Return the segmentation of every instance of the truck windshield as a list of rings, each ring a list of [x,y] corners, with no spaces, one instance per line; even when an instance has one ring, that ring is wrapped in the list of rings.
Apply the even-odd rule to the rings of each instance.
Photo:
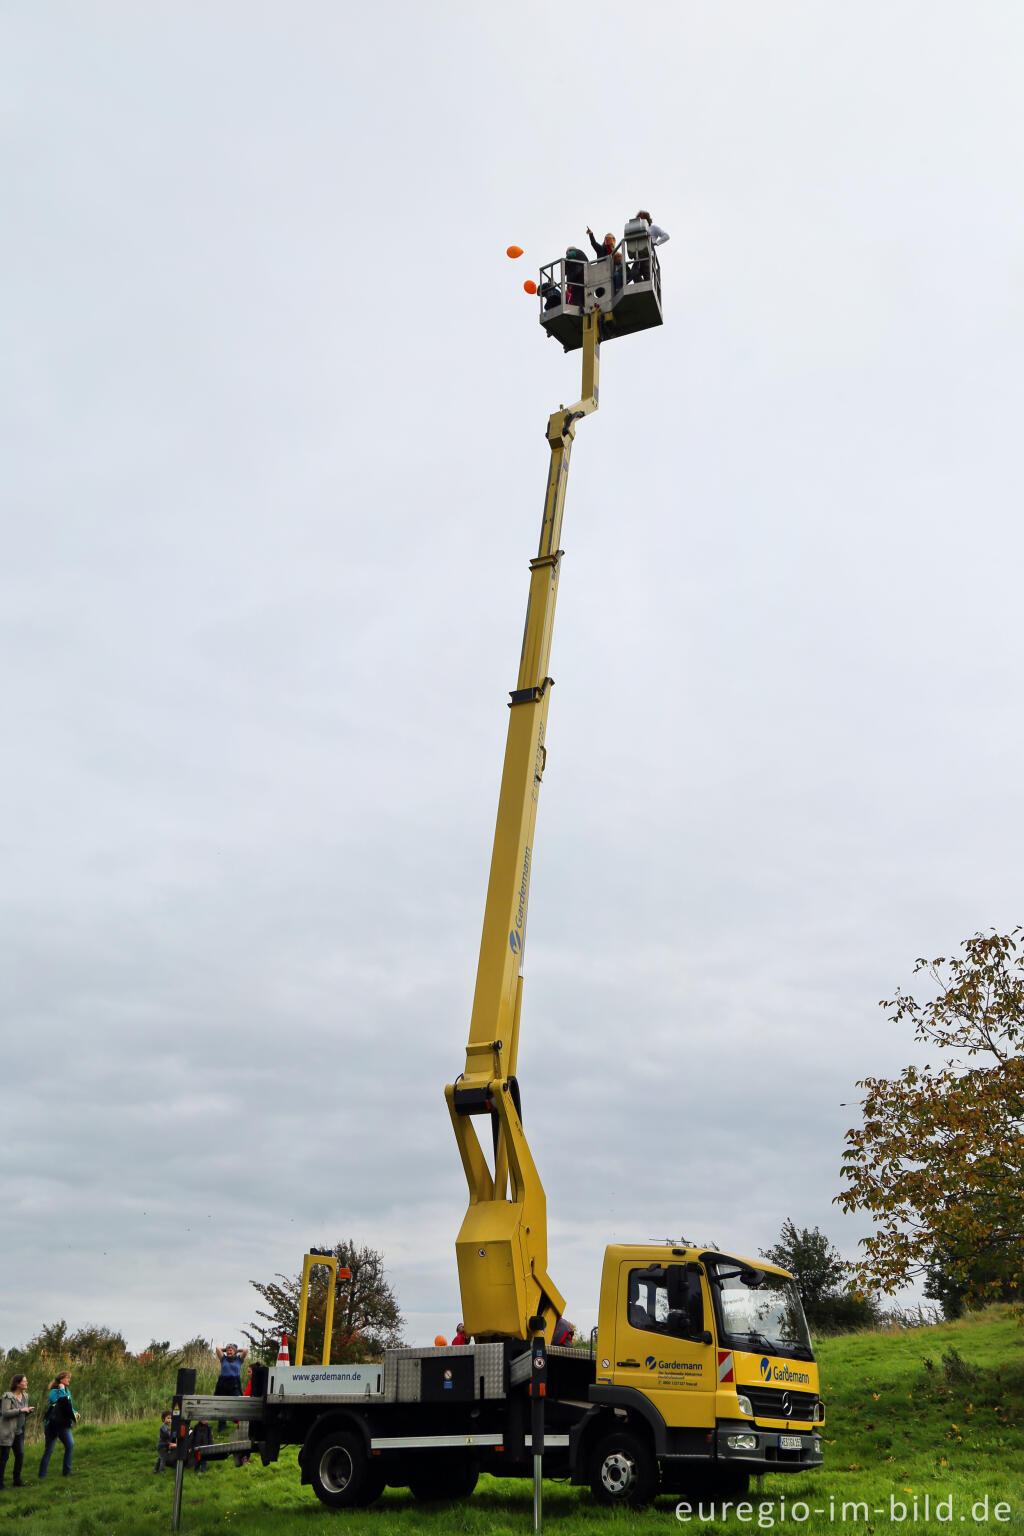
[[[719,1329],[728,1344],[739,1349],[768,1350],[774,1353],[811,1356],[811,1342],[799,1294],[793,1281],[769,1271],[754,1270],[733,1260],[719,1259],[708,1265]]]

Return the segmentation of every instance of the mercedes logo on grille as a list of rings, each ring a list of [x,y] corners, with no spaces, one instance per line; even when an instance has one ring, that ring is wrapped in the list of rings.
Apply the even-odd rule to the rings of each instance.
[[[784,1417],[788,1419],[792,1417],[792,1403],[789,1391],[784,1391],[782,1395],[781,1403]]]

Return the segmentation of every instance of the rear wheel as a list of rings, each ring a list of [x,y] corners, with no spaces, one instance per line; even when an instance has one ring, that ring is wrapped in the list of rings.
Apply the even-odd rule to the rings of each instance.
[[[593,1495],[600,1502],[607,1505],[637,1506],[649,1503],[657,1492],[657,1465],[650,1447],[637,1435],[627,1430],[613,1432],[597,1443],[590,1460],[590,1484]]]
[[[453,1456],[422,1466],[409,1476],[409,1488],[414,1498],[423,1502],[435,1502],[467,1499],[473,1492],[477,1484],[479,1469],[477,1462],[471,1457]]]
[[[381,1495],[385,1484],[384,1469],[370,1460],[362,1437],[347,1431],[334,1431],[326,1434],[316,1444],[311,1459],[310,1480],[317,1497],[329,1508],[353,1508],[368,1505]]]

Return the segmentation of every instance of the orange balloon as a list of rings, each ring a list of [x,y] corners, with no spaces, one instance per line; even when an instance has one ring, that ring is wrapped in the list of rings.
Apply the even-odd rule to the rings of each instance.
[[[532,280],[526,280],[523,285],[524,290],[527,294],[534,295],[537,293],[537,284]]]
[[[506,255],[510,258],[515,259],[519,257],[523,254],[523,249],[517,245],[510,245],[507,249]]]

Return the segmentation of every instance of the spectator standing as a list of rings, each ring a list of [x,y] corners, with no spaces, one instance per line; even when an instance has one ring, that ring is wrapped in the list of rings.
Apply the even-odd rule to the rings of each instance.
[[[59,1439],[63,1447],[62,1475],[71,1476],[74,1441],[72,1429],[79,1416],[74,1407],[70,1392],[70,1373],[65,1371],[58,1374],[52,1381],[48,1396],[48,1406],[44,1418],[45,1445],[38,1472],[39,1479],[45,1479],[54,1444]]]
[[[28,1415],[34,1411],[28,1400],[28,1378],[18,1372],[12,1379],[9,1388],[0,1399],[0,1488],[3,1487],[7,1463],[13,1449],[13,1487],[25,1487],[21,1477],[24,1451],[24,1434]]]
[[[243,1395],[241,1376],[243,1363],[248,1353],[247,1348],[239,1350],[236,1344],[230,1343],[222,1348],[217,1346],[216,1352],[220,1366],[220,1373],[215,1386],[215,1395],[222,1396],[238,1397]],[[226,1429],[227,1419],[219,1419],[217,1427],[220,1433]]]
[[[193,1425],[189,1433],[188,1447],[193,1457],[193,1466],[196,1473],[205,1473],[208,1469],[208,1463],[203,1453],[206,1447],[214,1443],[214,1435],[208,1421],[202,1420]]]
[[[468,1345],[469,1341],[468,1336],[466,1335],[464,1322],[459,1322],[456,1333],[451,1342],[453,1346],[459,1346]]]

